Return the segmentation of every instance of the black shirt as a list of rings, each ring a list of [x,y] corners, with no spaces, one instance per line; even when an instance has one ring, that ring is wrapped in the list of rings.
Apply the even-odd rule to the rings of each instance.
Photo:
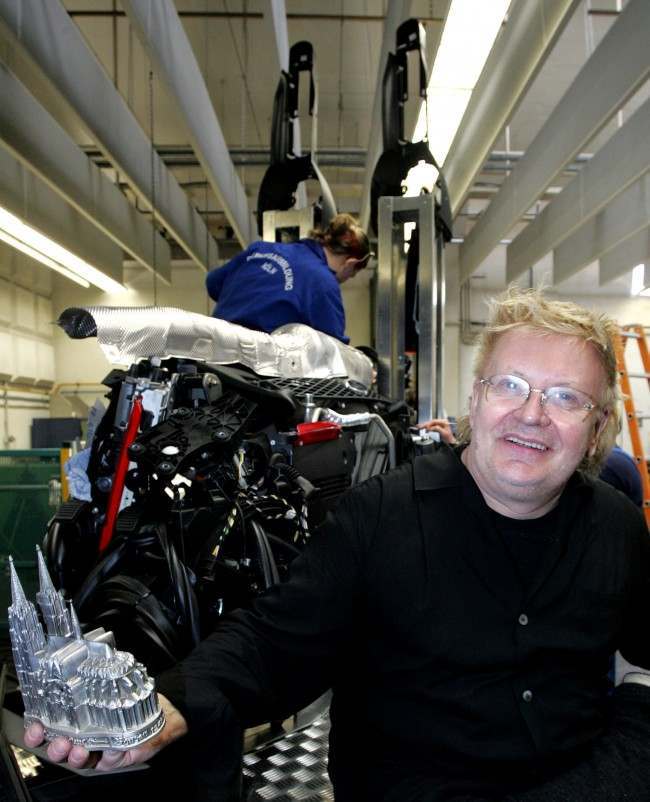
[[[548,548],[559,541],[566,543],[569,524],[566,514],[566,502],[558,505],[541,517],[533,519],[512,519],[491,510],[493,524],[514,561],[523,590],[531,585],[543,564]]]
[[[245,725],[288,714],[333,685],[330,767],[338,802],[416,799],[423,788],[440,788],[440,800],[464,793],[500,794],[536,781],[582,754],[605,728],[607,662],[617,647],[633,663],[650,667],[647,612],[650,561],[646,527],[641,513],[629,501],[603,483],[574,475],[561,498],[568,536],[547,544],[536,576],[523,588],[514,562],[475,483],[454,452],[445,448],[351,490],[293,567],[291,580],[260,599],[252,611],[235,613],[181,665],[161,678],[158,688],[176,704],[194,728],[214,725],[230,705]]]

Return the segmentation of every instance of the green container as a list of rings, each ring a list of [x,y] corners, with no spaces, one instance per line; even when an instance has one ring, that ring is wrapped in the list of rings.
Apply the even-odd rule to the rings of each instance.
[[[7,629],[7,608],[10,602],[8,556],[12,556],[26,593],[32,600],[37,586],[37,578],[35,546],[42,542],[47,523],[56,509],[50,505],[50,480],[60,478],[60,458],[58,449],[0,450],[0,629]]]

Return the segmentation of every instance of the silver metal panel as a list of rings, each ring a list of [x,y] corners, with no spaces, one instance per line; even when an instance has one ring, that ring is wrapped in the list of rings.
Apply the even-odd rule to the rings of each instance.
[[[404,339],[403,305],[398,309],[395,303],[394,275],[404,271],[403,262],[403,226],[395,224],[393,213],[395,198],[389,197],[381,197],[378,204],[378,254],[375,310],[375,344],[380,365],[378,380],[380,394],[399,400],[404,397],[404,366],[403,361]],[[401,348],[397,342],[397,338],[401,338]]]
[[[436,238],[436,260],[435,269],[437,278],[436,295],[436,324],[435,353],[433,357],[435,369],[435,381],[433,387],[434,391],[433,400],[434,404],[431,411],[434,417],[445,417],[445,408],[443,386],[444,379],[445,329],[446,285],[446,274],[444,256],[444,240],[439,234]],[[419,421],[423,422],[431,419],[428,415],[428,410],[422,409],[419,413]]]
[[[418,422],[424,422],[436,417],[436,409],[442,405],[435,402],[441,387],[442,370],[438,362],[442,355],[438,313],[440,309],[438,263],[438,245],[436,241],[434,195],[423,195],[418,198],[419,206],[418,224],[419,232],[419,329],[417,363],[417,396]]]
[[[100,147],[120,171],[144,204],[150,205],[152,178],[151,174],[152,146],[133,114],[86,43],[80,30],[59,0],[0,0],[0,23],[14,36],[13,47],[21,50],[20,59],[28,55],[75,111]],[[203,221],[191,205],[186,195],[158,156],[153,153],[156,216],[194,261],[205,270],[218,261],[218,250]],[[14,58],[9,42],[3,42],[7,62],[10,66]]]
[[[411,0],[392,0],[388,4],[384,21],[381,50],[379,56],[375,94],[373,102],[370,130],[366,156],[366,165],[361,196],[361,207],[359,217],[361,226],[367,230],[370,216],[370,189],[372,177],[377,161],[383,150],[382,121],[382,84],[388,53],[395,50],[395,39],[396,31],[400,24],[409,17],[411,6]]]
[[[313,207],[310,206],[299,209],[294,209],[282,211],[266,211],[263,215],[263,237],[264,241],[277,242],[277,232],[284,229],[299,228],[299,238],[307,238],[310,232],[314,227],[314,211]]]
[[[122,250],[116,243],[103,234],[6,150],[0,147],[0,205],[13,214],[119,283],[123,284]]]
[[[611,117],[650,74],[650,49],[647,44],[650,27],[650,4],[645,0],[630,0],[555,108],[521,160],[515,167],[486,211],[479,219],[460,248],[460,281],[467,280],[503,237],[535,201],[555,177]]]
[[[119,190],[92,162],[54,119],[33,97],[7,68],[0,64],[0,97],[4,98],[0,106],[0,138],[6,147],[33,172],[46,182],[48,186],[146,268],[156,271],[158,278],[171,283],[171,261],[169,244],[153,228],[150,222],[130,204]],[[153,242],[155,236],[155,255]]]
[[[602,285],[620,276],[639,264],[644,263],[650,263],[650,228],[644,228],[621,242],[600,257],[599,264],[599,284]]]
[[[122,6],[143,43],[145,49],[181,111],[195,153],[220,204],[240,243],[245,247],[252,240],[252,218],[244,188],[236,172],[206,86],[191,45],[172,0],[123,0]]]
[[[216,364],[243,364],[259,375],[288,378],[322,378],[347,377],[369,388],[371,383],[372,363],[363,353],[324,333],[302,324],[285,324],[270,334],[245,328],[227,321],[171,307],[110,307],[96,306],[85,308],[86,316],[62,314],[59,323],[72,338],[89,337],[89,331],[95,329],[98,342],[109,363],[125,365],[150,357],[184,357]]]
[[[261,802],[268,799],[277,802],[333,802],[334,796],[327,772],[327,762],[329,726],[329,717],[323,716],[304,729],[296,730],[266,746],[244,755],[243,764],[243,773],[252,787],[247,796],[248,802]]]
[[[435,224],[435,204],[433,195],[403,198],[383,197],[379,200],[378,227],[378,259],[375,342],[380,362],[380,392],[396,399],[404,399],[404,357],[406,260],[404,254],[403,223],[416,221],[419,231],[419,333],[417,363],[417,395],[418,421],[426,421],[443,413],[443,375],[445,282],[442,238],[437,235]]]
[[[447,181],[453,215],[458,213],[473,182],[488,155],[490,148],[530,85],[537,72],[544,62],[580,0],[520,0],[512,4],[507,22],[496,41],[474,90],[443,166],[443,173]]]
[[[598,212],[613,198],[627,187],[650,167],[650,149],[647,145],[650,128],[650,100],[648,100],[606,143],[581,170],[569,184],[513,241],[507,248],[507,282],[512,281],[532,266],[588,219]]]
[[[392,357],[391,376],[391,386],[395,393],[392,398],[400,399],[404,397],[406,380],[405,330],[406,320],[405,297],[407,260],[407,255],[404,249],[404,229],[403,222],[398,222],[396,226],[393,219],[392,263],[392,276],[391,299],[393,328],[391,332]],[[401,198],[393,198],[393,214]]]
[[[553,271],[554,283],[564,281],[624,240],[650,225],[650,174],[646,174],[613,200],[605,209],[582,225],[579,229],[561,243],[553,252]]]

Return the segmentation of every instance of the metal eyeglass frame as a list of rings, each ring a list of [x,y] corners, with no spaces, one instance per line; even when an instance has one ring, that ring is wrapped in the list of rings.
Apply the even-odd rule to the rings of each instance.
[[[487,392],[489,387],[494,387],[491,380],[497,376],[510,377],[522,383],[528,387],[528,391],[525,395],[517,396],[512,396],[512,401],[521,397],[521,402],[517,408],[522,407],[528,400],[532,392],[540,393],[540,403],[543,409],[547,409],[548,393],[549,390],[558,389],[562,386],[552,386],[544,389],[532,387],[528,381],[522,377],[512,374],[494,374],[493,376],[480,378],[479,383],[485,386],[486,400],[489,401]],[[586,420],[589,414],[594,410],[598,409],[598,405],[589,400],[574,410],[564,409],[551,403],[551,408],[556,408],[561,411],[571,414],[585,410],[586,414],[582,421]],[[585,396],[590,397],[585,392],[575,388],[570,388]],[[507,400],[504,396],[504,400]]]

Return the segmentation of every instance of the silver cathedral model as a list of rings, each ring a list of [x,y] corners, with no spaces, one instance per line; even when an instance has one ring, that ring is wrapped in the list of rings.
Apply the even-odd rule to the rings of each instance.
[[[37,546],[40,591],[35,595],[42,614],[44,628],[40,623],[35,605],[27,600],[11,558],[9,558],[12,600],[9,610],[9,629],[16,670],[24,703],[26,726],[35,721],[43,724],[47,741],[62,735],[89,749],[127,749],[153,737],[164,726],[164,716],[154,691],[154,683],[143,666],[130,653],[117,650],[112,632],[99,628],[83,635],[74,609],[54,587],[40,551]]]

